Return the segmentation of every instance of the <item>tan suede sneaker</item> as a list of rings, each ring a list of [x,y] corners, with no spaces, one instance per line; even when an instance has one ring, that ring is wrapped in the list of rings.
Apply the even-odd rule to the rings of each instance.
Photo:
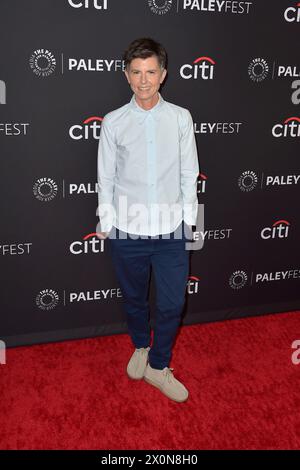
[[[148,355],[150,348],[151,347],[146,347],[148,348],[140,348],[136,349],[131,357],[127,366],[127,373],[130,378],[135,380],[142,379],[144,374],[148,359]]]
[[[148,363],[146,368],[144,376],[144,380],[148,383],[158,388],[169,398],[177,402],[183,402],[187,400],[189,394],[188,391],[183,384],[176,379],[173,374],[173,369],[166,367],[162,370],[152,368]]]

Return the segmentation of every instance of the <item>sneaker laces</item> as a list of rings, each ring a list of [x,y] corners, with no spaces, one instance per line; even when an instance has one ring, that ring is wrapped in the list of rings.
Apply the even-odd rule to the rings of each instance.
[[[173,373],[174,368],[172,368],[166,367],[163,372],[167,379],[168,383],[170,383],[175,379]]]

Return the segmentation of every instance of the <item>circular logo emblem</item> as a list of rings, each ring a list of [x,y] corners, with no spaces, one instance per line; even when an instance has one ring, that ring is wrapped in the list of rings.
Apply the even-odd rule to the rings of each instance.
[[[229,280],[229,284],[231,288],[235,289],[239,289],[245,286],[245,285],[247,281],[247,275],[244,271],[238,270],[239,271],[235,271],[231,276]]]
[[[40,77],[44,77],[48,76],[54,72],[56,65],[56,60],[53,54],[49,50],[45,49],[37,49],[31,56],[29,62],[30,66],[32,70],[36,75]]]
[[[267,77],[269,69],[267,62],[264,59],[260,58],[256,58],[251,61],[251,62],[248,67],[248,73],[251,79],[256,82],[260,82],[262,81]]]
[[[150,9],[154,14],[163,15],[169,12],[172,6],[172,1],[174,0],[148,0],[148,5],[150,8]]]
[[[258,180],[258,178],[256,174],[252,171],[244,171],[240,176],[238,180],[238,184],[240,189],[245,192],[253,191],[252,190],[256,187]]]
[[[48,178],[39,178],[33,187],[33,192],[36,198],[41,201],[45,202],[54,199],[57,194],[58,190],[58,186],[57,185],[52,179]]]
[[[52,289],[44,289],[37,295],[36,299],[36,303],[39,308],[43,310],[50,310],[56,307],[58,303],[59,299],[57,292]]]

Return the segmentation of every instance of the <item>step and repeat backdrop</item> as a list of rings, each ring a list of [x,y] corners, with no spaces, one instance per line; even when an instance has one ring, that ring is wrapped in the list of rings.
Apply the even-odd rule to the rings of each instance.
[[[199,158],[198,196],[204,215],[204,226],[194,232],[195,239],[204,240],[202,248],[191,252],[191,266],[183,325],[300,309],[300,220],[299,216],[300,158],[300,72],[299,55],[300,3],[293,0],[255,0],[251,1],[191,0],[0,0],[0,184],[1,218],[0,251],[1,260],[0,339],[10,346],[123,333],[127,331],[122,308],[122,296],[108,251],[107,241],[97,239],[97,151],[102,119],[106,113],[127,103],[133,96],[124,74],[122,54],[131,41],[140,37],[151,37],[164,45],[168,53],[168,76],[160,92],[165,100],[189,109],[193,117]],[[155,285],[152,277],[149,291],[152,314],[155,315]]]

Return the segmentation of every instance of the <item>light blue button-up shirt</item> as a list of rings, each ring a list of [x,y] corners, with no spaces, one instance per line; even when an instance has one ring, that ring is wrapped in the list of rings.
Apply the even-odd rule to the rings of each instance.
[[[189,225],[196,225],[198,204],[197,195],[197,180],[199,169],[193,122],[190,112],[186,109],[164,100],[159,92],[159,99],[156,105],[149,110],[145,110],[138,105],[134,94],[129,103],[105,115],[101,127],[98,151],[98,192],[100,231],[110,232],[112,225],[128,233],[153,236],[173,232],[183,220]]]

